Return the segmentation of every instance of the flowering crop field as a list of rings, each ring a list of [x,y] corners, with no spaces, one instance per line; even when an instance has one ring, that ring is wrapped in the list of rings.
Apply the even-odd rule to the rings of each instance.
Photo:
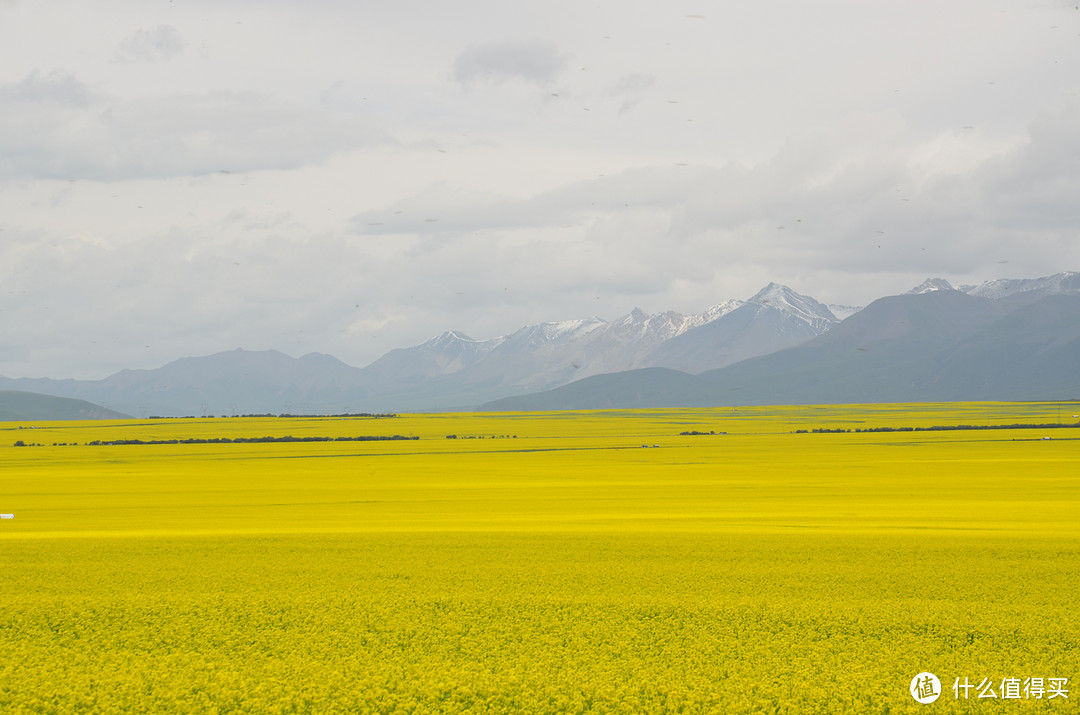
[[[966,403],[544,413],[446,414],[335,418],[237,418],[0,424],[0,512],[15,518],[0,520],[0,713],[22,713],[827,712],[1078,712],[1080,683],[1080,427],[1009,427],[1077,422],[1078,403]],[[940,678],[938,701],[920,705],[908,688],[924,671]],[[992,429],[926,430],[957,425]]]

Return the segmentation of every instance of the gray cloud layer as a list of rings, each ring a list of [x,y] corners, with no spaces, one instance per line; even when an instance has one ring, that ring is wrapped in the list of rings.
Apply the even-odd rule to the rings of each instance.
[[[118,47],[117,56],[120,61],[141,62],[156,62],[167,61],[178,55],[185,47],[186,43],[176,28],[169,25],[160,25],[152,29],[141,29],[135,32]]]
[[[324,160],[336,153],[379,141],[382,136],[360,119],[335,116],[250,91],[217,91],[204,94],[124,99],[108,96],[65,72],[33,73],[19,82],[0,86],[0,179],[74,179],[115,180],[204,174],[222,170],[239,171],[295,168]]]
[[[535,40],[526,42],[487,43],[470,46],[459,55],[454,64],[454,79],[465,86],[481,80],[498,82],[508,79],[519,79],[540,84],[548,84],[555,81],[566,65],[566,60],[560,54],[554,44]]]
[[[697,311],[731,297],[747,297],[771,279],[830,302],[857,304],[939,274],[956,283],[1047,274],[1080,267],[1080,74],[1080,11],[1048,3],[917,0],[890,8],[838,1],[720,6],[567,2],[509,4],[478,0],[449,5],[419,0],[375,6],[326,0],[309,5],[235,0],[150,4],[111,0],[95,8],[69,0],[0,2],[0,374],[99,377],[123,367],[151,367],[181,356],[234,348],[329,352],[357,365],[451,327],[486,338],[534,321],[621,315],[631,309]]]
[[[802,146],[792,146],[758,165],[637,167],[613,175],[576,182],[526,198],[462,193],[447,185],[435,185],[384,209],[355,216],[354,230],[371,235],[428,233],[458,236],[478,231],[520,231],[589,225],[598,230],[602,225],[649,215],[659,218],[659,225],[649,225],[653,242],[669,246],[698,243],[696,255],[716,260],[757,256],[768,263],[787,255],[816,268],[840,267],[958,273],[987,268],[989,260],[1022,260],[1017,241],[1039,238],[1063,262],[1074,256],[1069,239],[1080,218],[1075,197],[1080,195],[1080,103],[1073,99],[1038,117],[1025,140],[1011,149],[989,155],[969,168],[913,166],[906,155],[833,163],[829,155],[808,160]],[[630,228],[626,235],[627,243],[649,245],[650,238]]]

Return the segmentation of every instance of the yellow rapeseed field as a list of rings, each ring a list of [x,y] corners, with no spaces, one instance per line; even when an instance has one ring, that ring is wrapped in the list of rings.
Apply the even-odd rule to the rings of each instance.
[[[554,413],[448,414],[338,418],[244,418],[0,424],[0,512],[15,516],[0,523],[0,713],[22,713],[831,712],[1077,712],[1080,687],[1080,428],[1004,428],[1076,421],[1077,403],[979,403],[974,404],[778,407]],[[909,693],[912,678],[925,671],[939,677],[940,698],[924,706]],[[956,424],[996,429],[915,430]]]

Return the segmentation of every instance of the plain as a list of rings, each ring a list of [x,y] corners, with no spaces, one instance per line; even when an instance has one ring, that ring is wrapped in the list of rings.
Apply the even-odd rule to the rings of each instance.
[[[1075,423],[1076,403],[968,403],[562,413],[443,414],[369,418],[235,418],[0,425],[0,512],[16,514],[0,526],[0,699],[8,712],[885,712],[922,711],[907,691],[914,674],[934,671],[944,687],[937,709],[978,712],[992,704],[951,688],[957,679],[1003,687],[1006,678],[1075,678],[1080,645],[1075,584],[1080,573],[1080,450],[1075,427],[1007,429],[1007,425]],[[1078,693],[1050,698],[1048,693],[1007,703],[1025,712],[1073,707]],[[234,441],[283,438],[416,437],[382,441]],[[994,429],[914,430],[959,425]],[[86,444],[138,440],[156,444]]]

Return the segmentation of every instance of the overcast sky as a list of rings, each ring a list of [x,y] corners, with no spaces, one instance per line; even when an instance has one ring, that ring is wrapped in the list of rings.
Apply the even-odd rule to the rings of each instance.
[[[0,0],[0,375],[90,378],[238,347],[328,353],[357,366],[451,328],[484,339],[539,321],[672,310],[693,314],[729,298],[747,298],[771,280],[828,303],[861,305],[938,275],[958,284],[1080,270],[1080,13],[1074,0],[830,0],[597,2],[248,0]]]

